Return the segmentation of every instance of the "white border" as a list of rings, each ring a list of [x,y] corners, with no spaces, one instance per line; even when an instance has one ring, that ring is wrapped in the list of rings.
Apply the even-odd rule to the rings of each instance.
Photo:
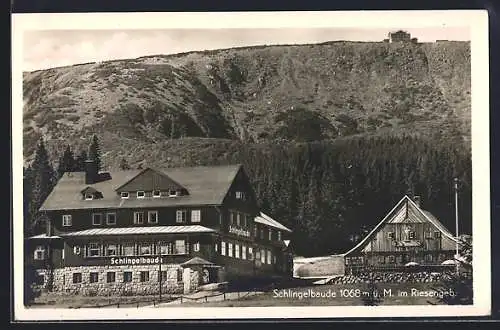
[[[13,202],[14,270],[14,320],[62,320],[157,319],[192,319],[291,318],[382,317],[449,316],[476,316],[489,315],[491,308],[490,219],[489,124],[488,13],[484,10],[472,10],[464,11],[455,10],[451,11],[385,11],[331,12],[189,13],[97,13],[75,14],[12,14],[12,102]],[[285,27],[304,28],[336,27],[341,28],[362,28],[439,27],[469,27],[471,32],[472,120],[473,192],[473,218],[474,306],[385,306],[369,307],[359,306],[287,307],[168,308],[70,309],[26,309],[23,305],[22,292],[23,288],[22,277],[23,268],[18,266],[23,264],[23,238],[22,167],[23,162],[22,123],[23,100],[22,86],[23,32],[29,30],[110,29],[211,28],[281,28]]]

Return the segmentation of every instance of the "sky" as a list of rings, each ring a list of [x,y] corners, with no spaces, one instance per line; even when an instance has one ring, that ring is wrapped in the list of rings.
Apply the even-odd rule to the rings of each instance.
[[[31,71],[88,62],[135,58],[148,55],[169,54],[199,50],[206,50],[259,45],[292,44],[317,43],[338,40],[365,41],[382,41],[387,35],[389,29],[375,28],[368,29],[350,28],[275,28],[258,29],[254,28],[224,29],[204,29],[127,30],[45,30],[25,31],[23,41],[23,71]],[[410,28],[404,29],[423,42],[432,42],[437,39],[456,40],[470,40],[469,28],[453,27],[428,28]]]

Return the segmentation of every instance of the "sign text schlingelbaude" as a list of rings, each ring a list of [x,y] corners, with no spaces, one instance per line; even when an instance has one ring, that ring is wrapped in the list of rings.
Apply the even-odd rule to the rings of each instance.
[[[111,258],[110,261],[111,265],[130,265],[149,264],[156,264],[160,263],[160,257],[114,257],[116,258]],[[163,257],[161,262],[163,263]]]

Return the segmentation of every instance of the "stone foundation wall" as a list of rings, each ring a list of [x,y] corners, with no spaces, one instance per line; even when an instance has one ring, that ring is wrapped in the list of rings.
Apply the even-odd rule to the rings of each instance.
[[[54,280],[53,291],[70,294],[77,294],[90,296],[105,295],[117,296],[138,295],[151,295],[159,293],[159,273],[158,265],[115,265],[111,266],[91,266],[67,267],[54,270]],[[162,272],[166,272],[166,278],[162,278],[162,293],[184,293],[184,281],[191,281],[191,291],[196,290],[198,286],[198,272],[191,271],[187,279],[183,271],[182,281],[178,281],[178,270],[182,269],[179,265],[173,264],[168,265],[162,265]],[[132,282],[123,282],[124,272],[132,272]],[[73,273],[81,273],[82,282],[78,283],[73,283]],[[115,281],[110,283],[107,282],[107,272],[115,272]],[[149,271],[149,280],[141,282],[141,271]],[[90,283],[90,273],[98,273],[98,282]]]

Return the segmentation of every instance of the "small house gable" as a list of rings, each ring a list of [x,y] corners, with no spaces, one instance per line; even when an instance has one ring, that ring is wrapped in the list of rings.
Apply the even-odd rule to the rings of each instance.
[[[126,192],[149,191],[159,191],[168,193],[175,192],[179,195],[188,195],[189,193],[187,189],[177,182],[172,179],[167,175],[161,172],[151,168],[146,168],[134,177],[128,181],[117,188],[116,191],[117,193]]]
[[[82,197],[83,199],[88,200],[99,199],[103,198],[103,194],[99,191],[93,187],[89,186],[87,187],[81,191]]]

